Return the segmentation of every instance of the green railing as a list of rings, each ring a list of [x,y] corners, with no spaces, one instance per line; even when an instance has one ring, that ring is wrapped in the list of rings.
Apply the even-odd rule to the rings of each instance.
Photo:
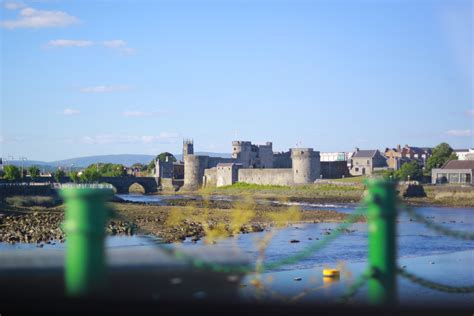
[[[396,190],[396,183],[379,179],[373,179],[366,182],[368,190],[362,206],[346,218],[332,233],[323,239],[312,243],[304,249],[282,260],[264,263],[256,268],[245,266],[234,266],[215,264],[193,257],[175,248],[162,246],[162,250],[173,255],[178,260],[186,260],[196,267],[224,273],[239,272],[262,272],[295,263],[311,256],[335,239],[361,216],[366,215],[368,227],[368,240],[369,248],[367,269],[347,290],[346,294],[339,299],[341,303],[349,302],[363,286],[368,285],[369,303],[375,305],[397,305],[397,274],[417,284],[435,290],[452,293],[474,293],[474,286],[457,287],[443,284],[421,278],[397,266],[396,219],[399,209],[406,212],[413,218],[435,231],[448,236],[468,240],[474,240],[474,233],[460,232],[448,229],[425,219],[410,208],[397,203]],[[105,269],[104,230],[109,210],[104,202],[114,193],[110,188],[92,188],[83,186],[78,188],[70,187],[61,189],[61,194],[66,202],[66,219],[64,225],[68,238],[65,267],[65,278],[67,294],[73,297],[88,295],[100,290],[105,283]]]

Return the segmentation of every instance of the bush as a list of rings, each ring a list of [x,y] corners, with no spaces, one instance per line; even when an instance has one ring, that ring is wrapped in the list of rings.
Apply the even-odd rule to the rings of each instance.
[[[20,178],[21,177],[19,168],[13,165],[8,165],[4,166],[4,179],[8,180],[9,181],[18,181]]]
[[[29,173],[29,174],[32,180],[34,181],[39,178],[40,174],[40,172],[39,168],[35,166],[32,166],[28,169]]]

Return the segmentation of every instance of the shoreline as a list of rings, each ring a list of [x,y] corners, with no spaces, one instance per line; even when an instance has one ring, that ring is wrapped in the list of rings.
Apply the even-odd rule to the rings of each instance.
[[[276,225],[284,225],[300,223],[341,222],[349,215],[331,210],[317,210],[301,212],[298,208],[285,206],[250,204],[238,202],[232,203],[212,202],[202,205],[193,201],[185,201],[184,205],[152,205],[143,203],[109,202],[115,211],[115,215],[108,222],[106,229],[108,235],[131,235],[145,234],[160,238],[167,243],[183,241],[187,238],[197,241],[206,236],[225,237],[243,233],[259,232]],[[63,242],[66,237],[60,228],[62,222],[64,218],[64,205],[49,208],[41,207],[9,207],[0,211],[0,242],[13,243],[21,242],[37,244]]]
[[[286,216],[286,223],[342,222],[348,213],[332,210],[318,210],[318,207],[324,208],[324,204],[353,204],[355,208],[362,198],[364,191],[352,189],[346,192],[342,192],[332,186],[327,191],[319,192],[315,186],[296,188],[282,188],[267,190],[263,187],[249,190],[233,190],[227,190],[174,192],[170,194],[164,192],[148,194],[144,196],[176,196],[180,198],[164,199],[163,204],[126,201],[116,196],[111,203],[119,216],[110,220],[105,231],[111,235],[134,235],[142,231],[162,239],[167,243],[181,241],[189,237],[196,241],[207,235],[227,235],[262,231],[275,224],[275,219]],[[0,242],[9,242],[46,243],[64,240],[65,236],[59,227],[63,219],[64,205],[44,206],[33,206],[15,207],[6,203],[0,204]],[[422,198],[404,198],[400,200],[410,206],[424,207],[472,208],[470,198],[463,205],[455,202],[443,203],[447,200],[435,200],[428,197]],[[297,220],[285,211],[302,209],[298,203],[319,204],[314,206],[315,210],[305,210],[298,215],[303,220]],[[255,213],[251,219],[247,219],[243,222],[229,212],[237,208],[241,212],[250,210]],[[230,200],[215,198],[220,196],[230,197]],[[232,221],[241,223],[238,229]],[[169,220],[170,216],[175,218],[173,224]],[[263,216],[267,214],[276,213],[271,216]],[[451,188],[442,188],[443,192]],[[14,197],[21,200],[22,196]],[[175,222],[178,218],[182,222]]]

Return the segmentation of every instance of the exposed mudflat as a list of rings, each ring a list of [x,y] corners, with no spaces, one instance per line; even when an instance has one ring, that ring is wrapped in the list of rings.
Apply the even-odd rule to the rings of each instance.
[[[244,202],[218,201],[200,201],[193,199],[182,200],[173,200],[172,205],[150,205],[139,203],[110,202],[114,212],[106,228],[106,232],[111,235],[130,235],[139,234],[150,235],[160,238],[165,242],[174,242],[183,240],[188,237],[196,241],[205,236],[229,236],[236,234],[262,231],[273,225],[285,225],[297,222],[339,222],[344,220],[348,215],[337,211],[315,210],[301,212],[298,208],[285,206],[258,204],[251,201]],[[3,207],[0,211],[0,242],[15,243],[19,242],[36,244],[63,242],[66,237],[60,226],[64,218],[64,206],[48,207]]]

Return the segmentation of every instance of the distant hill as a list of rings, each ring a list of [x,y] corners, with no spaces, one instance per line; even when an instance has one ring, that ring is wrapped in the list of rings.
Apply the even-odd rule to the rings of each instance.
[[[76,167],[86,167],[92,164],[97,163],[107,163],[122,164],[126,166],[130,166],[136,163],[148,164],[154,157],[153,155],[131,154],[118,154],[116,155],[109,155],[91,156],[75,158],[50,162],[49,164],[57,167],[60,166],[69,166],[73,165]]]
[[[115,155],[104,155],[81,157],[49,162],[30,160],[26,160],[22,163],[24,167],[28,167],[34,165],[41,167],[42,169],[49,170],[55,169],[58,167],[65,167],[69,168],[73,165],[73,168],[83,168],[95,163],[107,163],[122,164],[126,166],[130,166],[136,163],[148,164],[155,157],[154,155],[136,154],[119,154]],[[217,157],[230,158],[232,154],[224,153],[196,152],[196,154],[203,155],[207,155],[213,157]],[[21,166],[22,162],[17,160],[13,160],[8,162],[10,164]],[[178,161],[182,159],[182,155],[175,155]]]
[[[218,157],[227,158],[231,158],[231,154],[229,153],[222,153],[204,152],[195,152],[196,155],[206,155],[212,157]],[[178,160],[182,160],[182,154],[178,154],[180,155],[175,155],[176,159]]]

